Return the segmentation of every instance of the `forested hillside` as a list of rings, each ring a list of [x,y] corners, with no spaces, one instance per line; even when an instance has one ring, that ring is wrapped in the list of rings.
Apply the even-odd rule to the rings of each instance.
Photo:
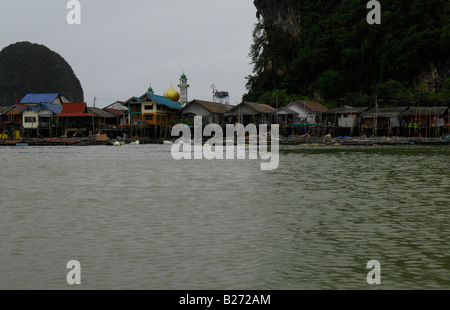
[[[52,51],[45,46],[28,42],[18,42],[4,48],[0,53],[0,107],[6,107],[19,102],[28,93],[59,93],[66,97],[69,101],[79,102],[84,100],[83,91],[79,81],[70,65],[58,54]]]
[[[247,85],[248,93],[244,96],[244,100],[257,101],[274,105],[277,99],[280,106],[292,99],[303,98],[318,100],[330,106],[352,105],[359,106],[372,106],[376,95],[385,106],[416,104],[425,105],[447,105],[450,101],[450,2],[443,0],[432,0],[428,1],[404,0],[381,1],[381,25],[369,25],[365,19],[369,11],[366,0],[329,0],[325,1],[291,0],[254,0],[257,10],[258,22],[255,26],[250,54],[254,67],[253,75],[249,76]]]

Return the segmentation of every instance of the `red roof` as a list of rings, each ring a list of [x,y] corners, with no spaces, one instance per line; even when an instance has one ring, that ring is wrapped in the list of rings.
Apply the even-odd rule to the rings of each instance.
[[[326,112],[328,109],[319,103],[318,102],[314,102],[303,100],[300,100],[293,102],[297,105],[301,107],[302,106],[307,108],[313,112]]]
[[[65,103],[64,102],[62,112],[54,116],[58,117],[97,117],[96,115],[89,113],[85,113],[87,105],[85,102],[81,102],[83,103]]]

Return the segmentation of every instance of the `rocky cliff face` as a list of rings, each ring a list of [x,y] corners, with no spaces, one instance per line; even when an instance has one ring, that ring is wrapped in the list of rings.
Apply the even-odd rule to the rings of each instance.
[[[305,21],[306,17],[302,15],[312,13],[317,14],[317,12],[300,12],[299,7],[302,2],[301,0],[254,0],[254,5],[257,10],[257,17],[262,17],[264,21],[270,20],[286,32],[295,37],[302,31],[301,20]],[[413,61],[420,65],[416,68],[412,74],[406,79],[410,87],[433,93],[437,93],[441,91],[445,79],[450,78],[450,61],[444,52],[440,56],[432,55],[421,55],[421,57],[416,57]],[[332,11],[337,10],[348,2],[346,1],[338,1],[334,3],[326,3],[326,10]],[[429,15],[432,16],[437,15],[440,19],[439,12],[444,11],[441,9],[435,9],[431,8]],[[365,1],[361,1],[362,11],[357,13],[361,15],[363,20],[365,17]],[[394,28],[388,28],[392,26],[385,26],[385,33],[386,35],[392,32]],[[385,8],[392,11],[391,4],[386,4]],[[400,56],[396,56],[389,60],[393,63]],[[412,22],[402,25],[402,27],[410,27]],[[433,38],[434,42],[438,45],[438,38]],[[436,46],[428,48],[433,50],[437,50]],[[447,27],[445,36],[449,36]],[[409,31],[411,38],[414,33]],[[426,34],[422,39],[428,39]],[[334,60],[339,63],[339,58]],[[340,18],[346,18],[343,14]],[[433,17],[435,22],[438,19]],[[390,54],[385,51],[380,52]],[[329,18],[325,16],[322,18]],[[341,49],[347,47],[340,47]],[[437,27],[439,28],[439,22]],[[340,52],[335,53],[340,54]]]
[[[59,93],[72,102],[80,102],[84,101],[83,91],[80,82],[69,64],[58,54],[42,45],[25,42],[19,42],[4,48],[0,53],[0,107],[8,107],[13,104],[19,103],[27,93]]]
[[[300,24],[300,12],[296,9],[295,5],[289,4],[288,2],[276,0],[254,0],[254,4],[258,11],[258,16],[260,16],[264,19],[270,19],[274,20],[277,25],[287,32],[296,37],[301,31]]]
[[[428,65],[423,68],[419,75],[417,75],[412,86],[416,89],[420,89],[427,92],[433,93],[437,93],[441,91],[446,78],[450,77],[450,63],[444,64],[440,64],[436,66],[433,61],[429,61]]]

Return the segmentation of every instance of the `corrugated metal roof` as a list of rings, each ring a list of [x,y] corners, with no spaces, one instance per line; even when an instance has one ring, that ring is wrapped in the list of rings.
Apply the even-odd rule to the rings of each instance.
[[[124,107],[124,102],[118,101],[104,108],[105,110],[112,109],[119,111],[128,111],[128,109],[125,105]]]
[[[178,109],[182,109],[182,106],[179,104],[166,97],[149,93],[146,93],[146,94],[142,96],[146,96],[157,103],[171,108]]]
[[[195,99],[185,106],[183,109],[184,110],[188,107],[195,103],[197,103],[212,113],[223,114],[230,110],[232,107],[221,103],[199,100]]]
[[[243,104],[247,105],[261,113],[270,114],[275,112],[277,110],[270,105],[258,103],[252,102],[243,102]]]
[[[105,118],[116,118],[116,115],[106,110],[100,109],[101,108],[88,107],[87,110],[88,113],[92,113],[100,117]]]
[[[298,100],[290,103],[290,104],[294,104],[301,108],[305,108],[311,111],[312,112],[317,112],[322,113],[328,111],[328,109],[319,103],[317,102],[308,101],[304,100]]]
[[[87,104],[85,103],[64,103],[62,111],[60,114],[54,115],[57,117],[97,117],[97,115],[85,112]]]
[[[407,116],[420,116],[418,115],[424,116],[429,115],[434,116],[432,115],[441,116],[445,114],[446,114],[448,108],[446,107],[411,107],[406,111],[402,113],[402,115]]]
[[[127,104],[131,102],[132,100],[136,100],[140,102],[142,102],[142,99],[138,97],[134,96],[132,97],[125,102],[125,104]]]
[[[229,115],[238,115],[239,113],[239,108],[241,105],[245,105],[256,111],[257,113],[264,114],[270,114],[275,113],[276,109],[269,105],[265,104],[258,103],[252,102],[243,102],[238,105],[231,108],[226,114]]]
[[[384,118],[397,117],[409,108],[410,107],[392,107],[388,108],[373,108],[367,111],[362,113],[363,118],[370,118],[379,117]]]
[[[117,116],[120,116],[124,114],[124,111],[117,110],[112,108],[104,108],[104,110],[105,110],[112,113]],[[127,110],[128,112],[128,109]]]
[[[28,110],[32,110],[36,112],[38,112],[38,109],[36,107],[32,106],[27,106],[27,107],[21,110],[20,113],[22,113]]]
[[[336,108],[327,110],[324,114],[345,114],[352,113],[352,114],[356,113],[358,114],[363,112],[367,110],[369,108],[367,107],[356,107],[348,106],[344,106],[342,107]]]
[[[44,108],[50,111],[54,114],[57,114],[62,112],[62,106],[58,104],[44,103],[42,103],[40,104],[35,107],[41,110]],[[43,108],[40,108],[41,107]]]
[[[55,100],[59,95],[58,93],[30,93],[25,96],[20,103],[22,104],[43,103],[53,103]]]
[[[299,113],[297,112],[296,112],[286,107],[283,107],[279,108],[276,112],[276,114],[281,115],[295,115]]]

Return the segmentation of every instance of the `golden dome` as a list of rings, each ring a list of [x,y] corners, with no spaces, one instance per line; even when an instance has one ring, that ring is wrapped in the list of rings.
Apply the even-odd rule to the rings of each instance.
[[[175,102],[178,102],[180,98],[180,93],[178,92],[171,86],[171,88],[164,93],[164,96],[170,99]]]

